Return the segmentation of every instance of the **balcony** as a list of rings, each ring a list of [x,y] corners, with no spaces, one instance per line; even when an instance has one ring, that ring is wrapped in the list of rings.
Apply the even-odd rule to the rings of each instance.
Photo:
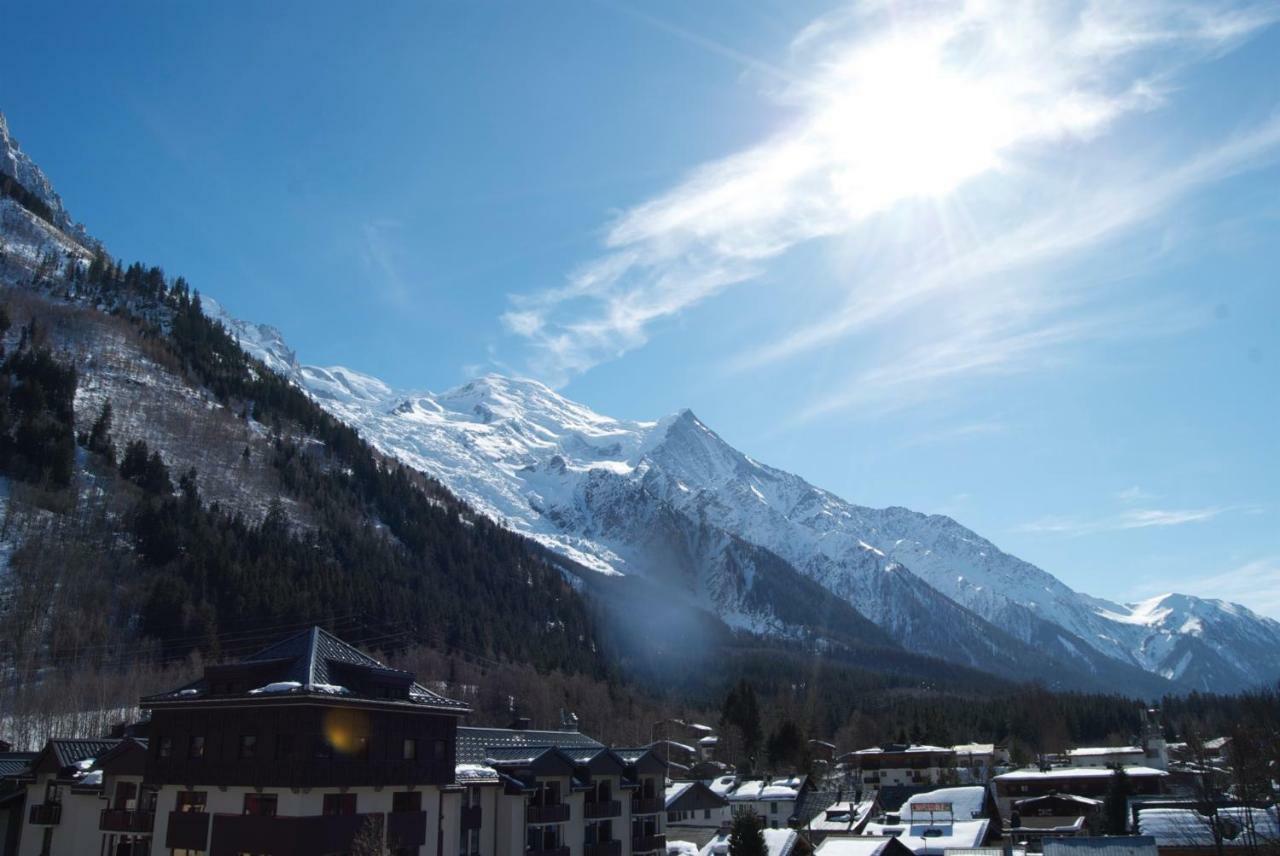
[[[540,824],[561,823],[569,820],[570,808],[567,803],[548,805],[531,805],[527,807],[526,820],[528,824]]]
[[[33,804],[29,810],[29,823],[33,825],[59,825],[61,814],[61,803],[56,803]]]
[[[480,805],[464,806],[461,811],[461,829],[465,831],[482,828],[483,813]]]
[[[425,811],[410,811],[408,812],[392,812],[387,815],[387,835],[388,843],[400,848],[415,849],[426,843],[426,833],[427,815]]]
[[[205,851],[208,846],[210,815],[203,812],[182,812],[174,811],[169,813],[165,842],[165,848],[174,849]]]
[[[661,850],[665,851],[666,845],[666,839],[665,834],[652,835],[639,837],[632,839],[632,853],[635,854]]]
[[[570,851],[567,846],[545,849],[526,849],[524,856],[569,856]]]
[[[642,797],[640,798],[633,798],[631,808],[632,814],[655,814],[665,811],[665,802],[663,797]]]
[[[367,823],[374,823],[380,837],[383,820],[383,814],[326,815],[314,816],[271,816],[216,814],[213,819],[213,838],[217,842],[219,852],[234,853],[270,853],[274,856],[305,856],[309,854],[350,851],[356,836]],[[418,814],[407,811],[406,815]]]
[[[618,817],[621,813],[621,802],[616,801],[590,802],[585,803],[584,812],[585,818],[589,820],[605,819]]]
[[[143,834],[149,834],[153,831],[154,817],[154,812],[146,811],[115,809],[103,809],[100,813],[99,830],[107,832],[113,832]]]
[[[584,856],[621,856],[621,842],[616,840],[584,845]]]

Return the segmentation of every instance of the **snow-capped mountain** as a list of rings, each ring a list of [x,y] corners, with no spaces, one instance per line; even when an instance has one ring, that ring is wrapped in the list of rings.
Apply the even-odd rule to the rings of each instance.
[[[657,421],[618,421],[569,400],[540,383],[489,375],[443,393],[403,393],[356,371],[300,365],[275,329],[243,324],[223,315],[245,347],[307,389],[331,412],[354,426],[383,451],[438,478],[477,509],[580,565],[604,575],[639,575],[664,582],[740,627],[785,634],[789,625],[765,606],[743,600],[752,572],[742,572],[741,551],[750,544],[794,569],[861,613],[907,649],[1006,674],[1070,680],[1092,675],[1097,685],[1154,692],[1175,686],[1228,690],[1280,677],[1280,623],[1233,604],[1172,594],[1140,604],[1120,605],[1075,592],[1052,575],[1007,553],[948,517],[854,505],[795,476],[760,463],[733,448],[687,410]]]
[[[27,191],[34,195],[50,211],[52,224],[67,237],[83,246],[89,245],[91,240],[81,224],[74,222],[66,210],[60,197],[43,171],[22,150],[17,140],[11,137],[5,116],[0,112],[0,175],[12,176]]]

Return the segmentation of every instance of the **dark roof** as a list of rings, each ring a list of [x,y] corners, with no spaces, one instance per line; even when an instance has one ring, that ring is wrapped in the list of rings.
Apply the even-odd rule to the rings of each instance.
[[[879,790],[879,800],[884,811],[891,812],[897,812],[904,803],[914,795],[936,790],[938,786],[931,784],[923,784],[919,785],[884,785]]]
[[[836,802],[841,801],[844,795],[842,789],[836,788],[810,789],[802,788],[799,797],[796,802],[792,816],[797,825],[804,826]]]
[[[0,778],[7,778],[23,774],[31,765],[38,753],[24,752],[5,752],[0,754]]]
[[[572,750],[599,750],[604,748],[602,743],[580,732],[574,731],[564,731],[470,727],[458,727],[456,741],[456,763],[484,764],[489,758],[497,759],[499,754],[508,753],[512,762],[519,760],[518,756],[535,757],[550,748],[562,749],[576,757],[577,752]]]
[[[52,739],[49,744],[60,767],[70,766],[86,759],[94,759],[114,748],[120,741],[116,739]]]
[[[381,696],[363,695],[347,686],[353,673],[408,688],[408,703],[464,713],[470,711],[466,703],[445,697],[413,681],[414,673],[391,668],[319,627],[316,626],[286,638],[230,666],[210,666],[202,678],[170,692],[146,698],[142,702],[189,701],[203,700],[211,691],[209,676],[224,670],[250,670],[260,685],[295,683],[298,687],[278,693],[270,693],[269,697],[305,695],[323,696],[329,699],[354,698],[404,704],[405,698],[391,699]]]

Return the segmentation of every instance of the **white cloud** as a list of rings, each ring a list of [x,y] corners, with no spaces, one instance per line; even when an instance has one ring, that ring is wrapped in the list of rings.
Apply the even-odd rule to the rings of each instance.
[[[1175,526],[1206,522],[1235,509],[1228,507],[1208,507],[1192,509],[1131,509],[1109,517],[1086,519],[1055,516],[1044,517],[1017,527],[1016,531],[1035,534],[1056,534],[1076,536],[1104,532]]]
[[[1123,118],[1162,107],[1181,68],[1227,51],[1280,16],[1280,8],[1264,4],[1101,2],[1073,5],[973,1],[959,4],[860,3],[813,22],[793,40],[793,68],[768,76],[797,117],[770,139],[698,168],[675,187],[624,212],[606,231],[602,252],[555,289],[514,297],[503,324],[533,347],[532,370],[557,382],[644,344],[657,323],[758,276],[774,259],[806,241],[847,237],[894,216],[921,234],[883,261],[860,259],[859,276],[849,275],[842,303],[822,307],[815,322],[736,361],[739,368],[785,359],[932,307],[942,296],[953,295],[951,319],[918,339],[904,337],[866,369],[850,371],[847,385],[808,409],[813,415],[958,376],[1021,370],[1108,326],[1107,319],[1079,317],[1092,293],[1022,276],[1032,266],[1069,256],[1144,222],[1196,187],[1253,166],[1280,147],[1280,120],[1269,123],[1183,161],[1163,162],[1147,151],[1140,161],[1063,173],[1057,156],[1082,157]],[[963,191],[981,181],[995,184],[981,206],[966,206]]]
[[[1180,589],[1198,596],[1226,600],[1231,602],[1248,604],[1252,610],[1280,620],[1280,556],[1268,556],[1249,561],[1229,570],[1196,579],[1180,580],[1178,584]]]
[[[1157,498],[1156,495],[1136,485],[1117,491],[1116,498],[1122,502],[1129,503],[1151,500]]]

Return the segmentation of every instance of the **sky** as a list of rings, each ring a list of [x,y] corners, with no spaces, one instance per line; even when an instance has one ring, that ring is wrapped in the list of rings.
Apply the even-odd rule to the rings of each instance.
[[[305,363],[354,367],[402,388],[444,390],[484,371],[535,377],[609,416],[651,420],[685,407],[753,458],[797,473],[853,502],[947,514],[1082,591],[1126,602],[1173,590],[1230,599],[1280,619],[1280,8],[1273,3],[775,2],[461,2],[251,3],[6,4],[6,49],[0,53],[0,111],[76,216],[119,257],[160,265],[216,298],[236,316],[279,326]]]

